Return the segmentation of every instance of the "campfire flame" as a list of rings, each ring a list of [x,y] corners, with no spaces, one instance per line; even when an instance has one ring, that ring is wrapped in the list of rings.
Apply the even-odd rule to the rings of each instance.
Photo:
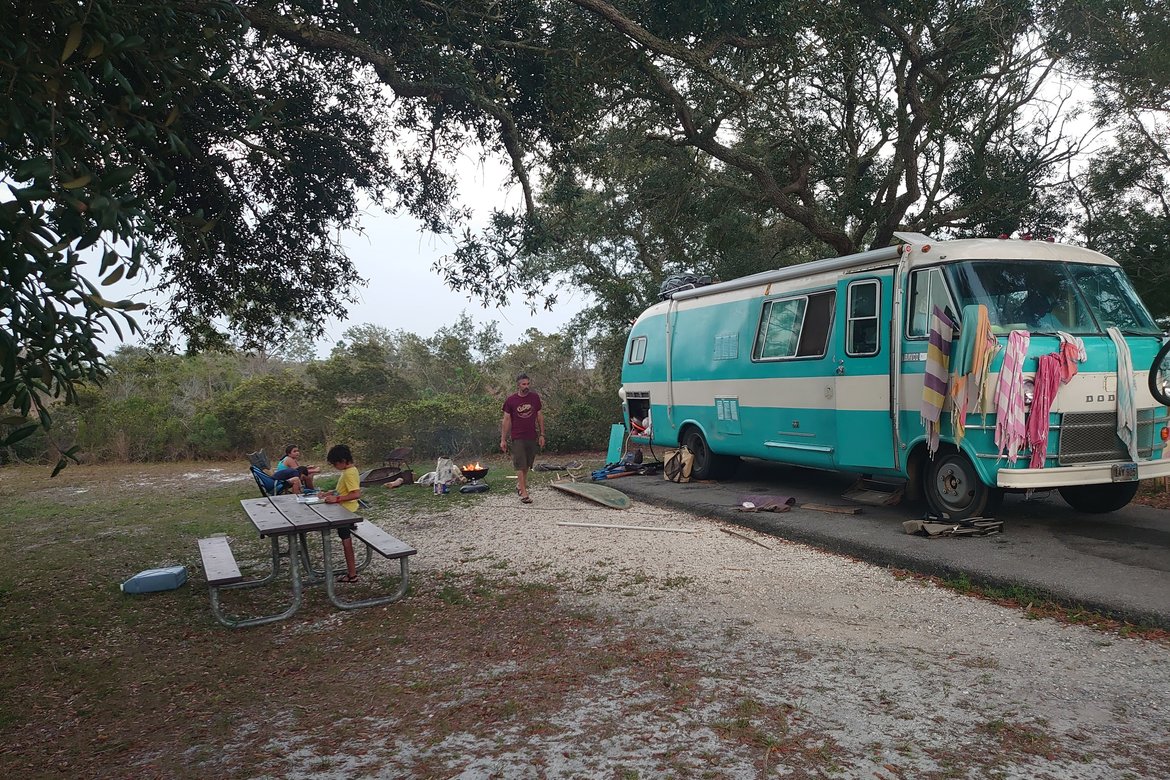
[[[484,468],[478,461],[472,464],[468,464],[461,467],[462,470],[470,470],[474,471],[483,469]]]

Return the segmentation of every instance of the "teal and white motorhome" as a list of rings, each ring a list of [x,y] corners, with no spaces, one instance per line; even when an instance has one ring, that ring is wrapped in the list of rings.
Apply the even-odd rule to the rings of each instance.
[[[1075,510],[1106,513],[1127,505],[1142,479],[1170,475],[1170,458],[1160,459],[1168,434],[1164,391],[1170,376],[1148,375],[1162,345],[1162,333],[1116,262],[1094,251],[1053,242],[998,239],[936,241],[917,233],[898,233],[901,245],[784,268],[679,292],[646,310],[633,324],[624,359],[621,395],[632,442],[691,448],[698,478],[724,477],[741,456],[905,480],[908,496],[925,496],[932,508],[955,519],[992,513],[1005,491],[1056,488]],[[988,400],[966,415],[966,432],[956,445],[951,402],[942,409],[939,447],[931,458],[921,414],[931,315],[936,306],[956,319],[970,305],[986,305],[991,332],[1002,346],[990,365]],[[1028,448],[1012,464],[995,444],[994,390],[1011,331],[1028,330],[1031,340],[1022,364],[1021,393],[1029,409],[1039,357],[1060,350],[1059,330],[1083,340],[1086,358],[1075,375],[1054,396],[1043,468],[1030,468]],[[1132,381],[1136,423],[1136,460],[1118,434],[1119,382]],[[1119,375],[1119,349],[1106,330],[1112,326],[1123,334],[1133,376]]]

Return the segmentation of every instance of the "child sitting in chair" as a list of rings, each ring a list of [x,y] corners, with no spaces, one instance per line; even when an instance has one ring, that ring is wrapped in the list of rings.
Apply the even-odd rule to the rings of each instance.
[[[300,494],[305,489],[314,490],[313,475],[319,472],[319,468],[312,466],[301,466],[298,461],[301,454],[300,448],[294,444],[289,444],[285,450],[285,456],[278,463],[272,474],[273,478],[279,481],[287,481],[290,485],[291,491],[295,494]]]
[[[362,496],[359,473],[354,463],[352,453],[348,445],[340,444],[332,447],[327,454],[328,463],[342,473],[334,490],[321,493],[324,503],[337,503],[354,513],[359,507],[358,499]],[[338,582],[353,582],[357,580],[355,556],[351,536],[351,529],[338,527],[337,532],[342,544],[348,573],[337,577]]]

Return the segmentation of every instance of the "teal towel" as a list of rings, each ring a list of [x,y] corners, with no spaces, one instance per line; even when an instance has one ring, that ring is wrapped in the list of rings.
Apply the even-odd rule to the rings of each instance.
[[[974,368],[973,363],[979,318],[979,304],[971,304],[963,307],[961,314],[960,334],[953,347],[950,364],[951,374],[955,376],[964,376],[973,372]]]

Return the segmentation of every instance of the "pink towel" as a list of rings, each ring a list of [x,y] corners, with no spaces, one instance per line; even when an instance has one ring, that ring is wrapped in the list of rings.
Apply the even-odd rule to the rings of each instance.
[[[1078,363],[1086,360],[1087,356],[1082,339],[1062,331],[1056,332],[1060,340],[1059,354],[1062,364],[1062,384],[1067,384],[1078,372]]]
[[[997,415],[995,441],[1001,457],[1006,456],[1009,463],[1014,463],[1026,441],[1025,410],[1023,391],[1022,368],[1031,338],[1027,331],[1017,330],[1010,332],[998,378],[995,397]]]
[[[1040,469],[1044,467],[1049,433],[1049,413],[1056,394],[1062,382],[1063,365],[1060,353],[1052,353],[1040,357],[1037,371],[1034,381],[1034,396],[1026,426],[1028,444],[1031,449],[1030,468]]]

